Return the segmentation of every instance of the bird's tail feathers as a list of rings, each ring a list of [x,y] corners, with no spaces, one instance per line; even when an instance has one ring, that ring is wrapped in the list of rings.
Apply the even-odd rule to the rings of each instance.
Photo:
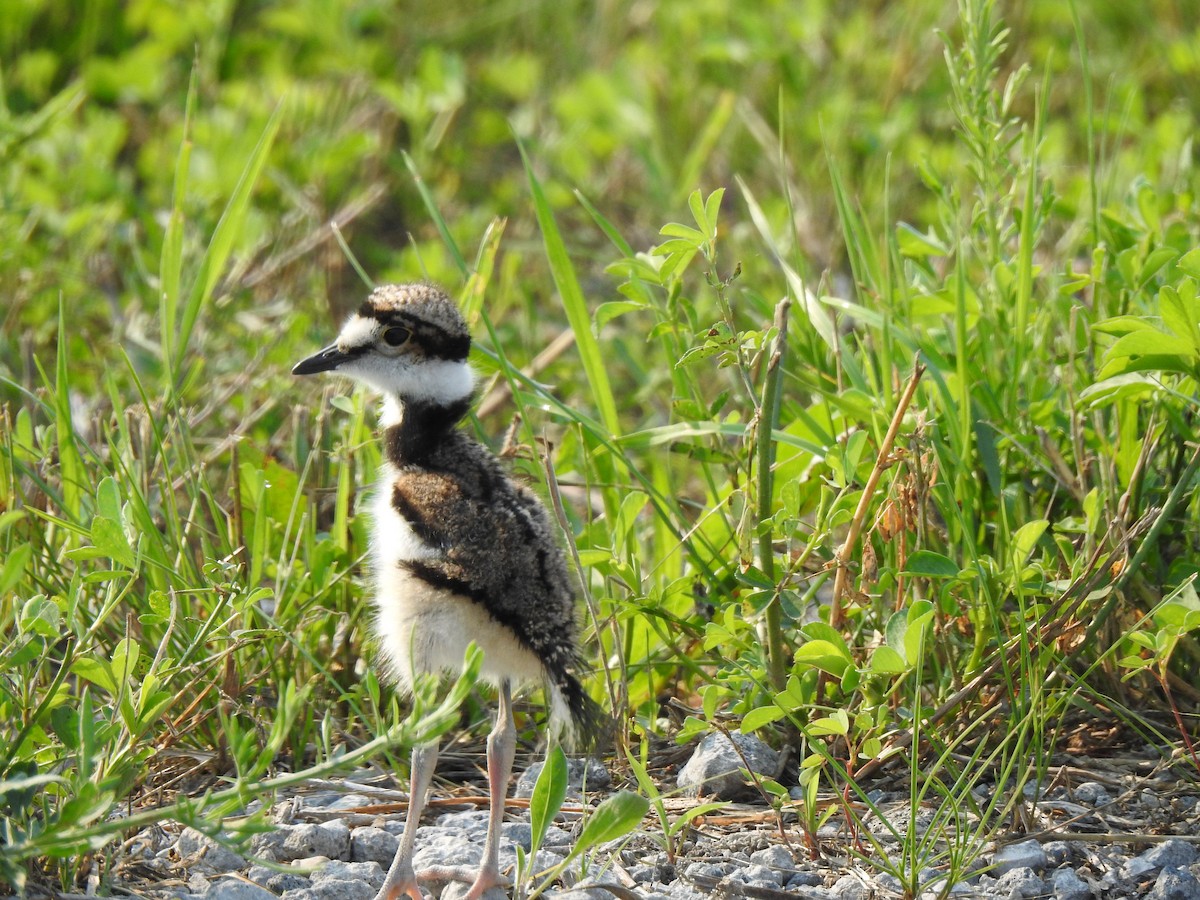
[[[610,741],[613,722],[610,716],[586,691],[580,680],[570,673],[564,673],[549,685],[551,722],[551,730],[565,744],[575,751],[589,753],[598,749]]]

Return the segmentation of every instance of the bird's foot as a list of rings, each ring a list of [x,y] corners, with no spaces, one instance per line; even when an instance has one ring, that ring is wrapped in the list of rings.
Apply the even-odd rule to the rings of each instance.
[[[507,890],[511,885],[511,881],[493,868],[476,869],[464,866],[437,866],[423,870],[417,874],[417,881],[457,882],[470,885],[465,894],[450,894],[451,887],[443,896],[449,899],[452,895],[456,900],[490,900],[490,897],[507,897]]]
[[[394,864],[387,874],[387,878],[377,894],[374,900],[401,900],[406,897],[410,900],[425,900],[425,896],[419,886],[419,880],[411,866],[398,866]]]

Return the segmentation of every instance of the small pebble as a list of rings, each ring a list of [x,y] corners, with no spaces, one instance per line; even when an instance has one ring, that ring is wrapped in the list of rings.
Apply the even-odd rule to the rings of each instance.
[[[1029,867],[1022,866],[1006,872],[996,879],[995,891],[998,896],[1009,898],[1024,898],[1024,900],[1041,897],[1048,892],[1046,883]]]
[[[377,890],[383,885],[385,875],[384,870],[378,862],[346,862],[338,860],[331,860],[313,873],[312,880],[314,887],[320,882],[331,880],[360,881],[368,884]]]
[[[795,862],[790,852],[783,845],[776,844],[754,852],[750,856],[750,862],[757,865],[764,866],[780,870],[795,868]]]
[[[1146,851],[1138,857],[1161,869],[1180,868],[1185,868],[1197,861],[1197,850],[1193,843],[1177,839],[1171,839],[1155,846]]]
[[[568,776],[567,797],[579,798],[583,791],[601,791],[610,787],[612,782],[611,775],[601,762],[593,758],[585,759],[570,759],[567,764]],[[531,797],[538,777],[544,766],[544,760],[531,764],[518,778],[514,790],[514,796],[521,798]]]
[[[1015,844],[1006,845],[997,850],[993,855],[992,876],[999,878],[1006,873],[1021,868],[1028,868],[1032,870],[1043,870],[1047,864],[1047,856],[1040,843],[1035,840],[1028,840]]]
[[[235,877],[224,877],[213,881],[204,896],[206,900],[276,900],[276,895],[269,890],[255,883]]]
[[[197,871],[208,874],[225,873],[242,869],[247,865],[244,857],[196,829],[186,827],[180,834],[174,848],[182,865],[190,871]]]
[[[684,873],[685,877],[690,878],[694,878],[699,877],[720,879],[725,877],[729,872],[732,867],[719,864],[706,862],[695,862],[686,866]]]
[[[729,877],[749,885],[756,885],[774,888],[778,888],[783,881],[780,873],[768,867],[760,865],[751,865],[737,868]]]
[[[282,872],[273,872],[264,886],[274,893],[279,894],[292,890],[307,888],[311,885],[308,878],[298,873]]]
[[[872,892],[863,879],[853,874],[846,874],[839,878],[833,885],[831,889],[832,894],[839,900],[869,900]]]
[[[1077,802],[1095,807],[1108,803],[1110,798],[1104,785],[1097,782],[1083,782],[1075,787],[1072,798]]]
[[[1071,842],[1065,841],[1052,841],[1041,845],[1046,855],[1048,868],[1058,868],[1075,858],[1074,848]]]
[[[1167,869],[1160,874],[1149,892],[1145,895],[1147,900],[1200,900],[1200,881],[1189,871],[1185,869]]]
[[[794,890],[799,888],[818,887],[822,886],[824,882],[823,878],[819,875],[813,872],[806,872],[802,871],[794,874],[787,880],[786,887],[790,890]]]
[[[1092,893],[1090,886],[1079,877],[1072,869],[1065,868],[1055,871],[1052,878],[1054,900],[1090,900]]]
[[[350,832],[348,826],[341,819],[315,824],[281,825],[275,831],[257,834],[252,838],[251,845],[254,855],[280,862],[287,862],[305,857],[323,856],[332,859],[350,859]]]
[[[326,878],[321,880],[314,879],[310,889],[317,900],[373,900],[379,888],[364,881],[339,878]]]
[[[356,862],[375,862],[386,869],[394,858],[399,845],[399,837],[381,828],[370,826],[354,828],[350,834],[351,849],[350,860]]]

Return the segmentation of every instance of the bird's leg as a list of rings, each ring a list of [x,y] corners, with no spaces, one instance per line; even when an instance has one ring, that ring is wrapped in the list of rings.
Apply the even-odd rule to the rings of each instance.
[[[374,900],[398,900],[405,896],[413,900],[424,900],[412,863],[415,836],[438,757],[438,743],[434,743],[415,747],[412,754],[409,803],[404,830],[396,855],[390,867],[383,885]]]
[[[489,785],[489,818],[485,849],[478,874],[464,900],[478,900],[492,887],[507,887],[507,880],[501,877],[499,869],[499,843],[501,826],[503,821],[509,779],[511,775],[516,745],[516,730],[513,715],[509,681],[503,680],[499,689],[499,706],[495,725],[487,740],[487,762]]]
[[[507,888],[510,882],[499,873],[499,837],[504,814],[508,782],[511,774],[516,744],[516,730],[513,716],[510,683],[506,680],[501,683],[499,694],[499,706],[495,725],[487,740],[487,762],[489,786],[489,819],[484,853],[477,873],[463,866],[434,866],[417,873],[413,881],[439,881],[472,882],[463,900],[480,900],[492,888]],[[406,846],[402,843],[384,889],[389,885]],[[397,900],[403,893],[396,893],[386,896],[382,892],[375,900]],[[411,874],[411,845],[407,859],[408,870]],[[410,833],[407,827],[405,837]]]

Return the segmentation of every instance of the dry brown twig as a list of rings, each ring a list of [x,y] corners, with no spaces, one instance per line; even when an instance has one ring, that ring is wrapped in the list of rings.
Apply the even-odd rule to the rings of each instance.
[[[849,561],[850,555],[858,540],[872,499],[882,474],[891,464],[891,453],[901,424],[914,396],[925,366],[919,362],[915,362],[912,374],[894,412],[889,428],[879,449],[875,464],[864,488],[844,542],[835,553],[836,573],[831,607],[830,626],[840,628],[844,619],[844,599],[850,588]]]

